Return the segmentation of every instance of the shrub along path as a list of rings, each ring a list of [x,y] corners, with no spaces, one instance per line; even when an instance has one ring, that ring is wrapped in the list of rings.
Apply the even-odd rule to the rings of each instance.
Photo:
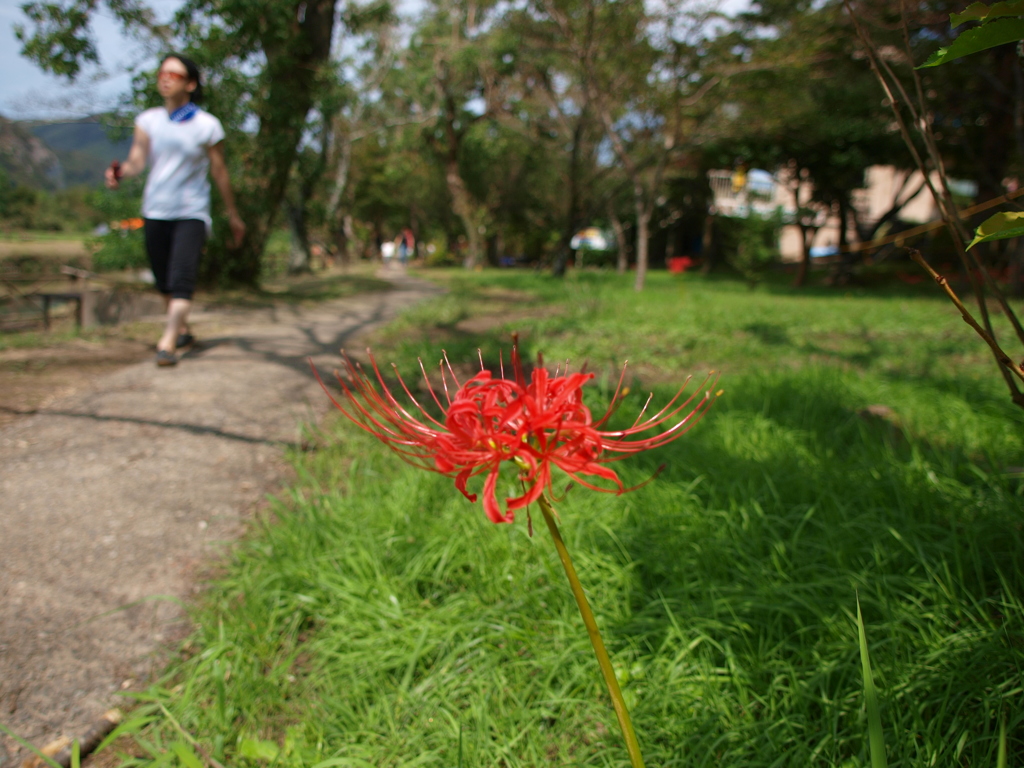
[[[294,306],[198,313],[194,327],[202,342],[173,369],[159,369],[148,359],[91,382],[0,431],[0,721],[38,745],[60,735],[78,736],[116,699],[115,691],[139,686],[162,663],[160,649],[184,631],[182,601],[199,588],[197,576],[241,531],[248,512],[278,486],[285,473],[284,448],[301,441],[300,424],[322,412],[329,405],[309,371],[307,357],[326,370],[337,364],[339,346],[358,344],[360,335],[438,289],[404,277],[391,280],[391,289],[336,299],[310,307]],[[0,742],[0,767],[17,756],[17,744],[5,737]]]

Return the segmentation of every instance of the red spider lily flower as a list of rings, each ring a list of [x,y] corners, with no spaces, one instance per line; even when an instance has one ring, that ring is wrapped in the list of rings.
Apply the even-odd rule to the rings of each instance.
[[[396,371],[397,382],[414,408],[406,409],[390,391],[371,353],[372,378],[344,355],[349,381],[335,373],[345,396],[342,403],[331,396],[333,404],[354,423],[377,438],[411,464],[454,478],[457,489],[472,502],[478,497],[467,490],[468,479],[484,473],[483,508],[492,522],[513,522],[515,511],[537,500],[541,494],[552,489],[552,466],[559,468],[578,484],[597,491],[620,494],[629,490],[607,464],[634,453],[658,447],[678,438],[701,418],[715,398],[702,387],[683,400],[689,377],[665,408],[644,420],[651,397],[632,426],[624,430],[607,431],[601,428],[622,401],[625,366],[608,411],[596,422],[583,400],[583,387],[594,375],[580,372],[550,375],[542,366],[534,369],[527,383],[517,349],[513,346],[512,361],[515,379],[495,378],[485,368],[462,385],[445,357],[441,365],[444,402],[437,394],[420,362],[426,389],[444,416],[443,422],[432,416],[419,402]],[[520,468],[524,494],[506,500],[504,514],[499,507],[496,488],[503,461],[513,461]],[[638,435],[669,423],[669,428],[643,439]],[[590,475],[611,484],[602,486],[581,477]],[[449,392],[448,377],[454,382],[454,396]]]

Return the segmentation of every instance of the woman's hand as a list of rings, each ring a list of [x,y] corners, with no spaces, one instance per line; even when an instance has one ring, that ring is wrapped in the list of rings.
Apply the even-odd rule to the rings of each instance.
[[[229,215],[229,225],[232,232],[235,248],[240,248],[244,239],[246,231],[246,226],[236,211]]]
[[[115,171],[113,166],[106,168],[104,176],[106,187],[112,190],[117,190],[119,187],[118,175]]]
[[[229,225],[232,232],[235,248],[241,247],[246,231],[246,226],[238,214],[227,168],[224,158],[223,140],[207,149],[210,165],[210,173],[220,193],[229,217]]]
[[[133,142],[127,158],[123,163],[115,160],[105,171],[104,176],[106,187],[112,190],[119,189],[119,180],[123,177],[130,177],[139,175],[145,168],[149,151],[150,141],[149,136],[137,125],[134,129]]]

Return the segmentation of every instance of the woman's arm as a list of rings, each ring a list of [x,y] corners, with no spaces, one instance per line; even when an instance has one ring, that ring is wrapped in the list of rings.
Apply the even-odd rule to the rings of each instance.
[[[241,246],[246,230],[246,226],[238,214],[228,172],[223,153],[223,140],[208,148],[208,155],[210,163],[210,173],[220,193],[229,217],[229,224],[233,234],[235,247]]]
[[[122,177],[130,177],[140,175],[145,168],[150,146],[150,139],[147,133],[139,127],[135,125],[132,145],[127,159],[120,166],[118,174],[116,176],[113,168],[107,168],[105,174],[106,186],[111,189],[117,189],[119,185],[118,179]]]

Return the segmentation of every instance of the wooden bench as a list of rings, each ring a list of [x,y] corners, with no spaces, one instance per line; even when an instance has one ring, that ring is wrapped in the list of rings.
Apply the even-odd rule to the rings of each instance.
[[[86,270],[62,264],[56,269],[57,263],[51,260],[34,257],[24,257],[19,259],[5,260],[0,269],[0,284],[10,301],[41,305],[44,327],[49,330],[51,309],[54,304],[64,302],[75,302],[75,314],[76,326],[80,328],[92,324],[93,317],[92,306],[96,292],[88,283],[97,276]],[[64,279],[71,281],[67,287],[54,288],[54,283]]]
[[[85,270],[63,265],[60,269],[61,273],[68,276],[73,283],[70,289],[62,291],[42,291],[37,294],[42,300],[44,328],[49,331],[50,325],[50,306],[53,301],[76,301],[75,317],[76,321],[76,327],[81,328],[91,313],[87,312],[93,293],[88,284],[88,280],[95,275]]]

